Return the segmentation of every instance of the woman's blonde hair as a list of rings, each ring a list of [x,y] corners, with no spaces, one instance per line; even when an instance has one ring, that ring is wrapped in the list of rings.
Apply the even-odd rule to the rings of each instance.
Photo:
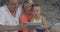
[[[23,13],[25,9],[24,8],[24,4],[26,3],[30,4],[30,2],[29,1],[25,1],[24,3],[23,1],[22,7]],[[32,3],[32,5],[33,5],[33,4]],[[32,9],[32,8],[31,7],[31,9]]]

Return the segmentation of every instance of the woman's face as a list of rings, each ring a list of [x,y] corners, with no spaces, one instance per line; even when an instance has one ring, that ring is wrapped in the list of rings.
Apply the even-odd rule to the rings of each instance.
[[[31,11],[32,7],[32,4],[26,3],[24,3],[24,10],[27,11]]]
[[[41,8],[39,6],[35,6],[34,5],[33,10],[34,17],[36,17],[40,16],[41,12]]]

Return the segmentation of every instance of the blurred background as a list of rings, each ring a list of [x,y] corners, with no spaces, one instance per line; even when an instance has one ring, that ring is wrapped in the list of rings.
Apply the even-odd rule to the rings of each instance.
[[[54,25],[56,23],[60,23],[60,0],[33,0],[33,2],[39,2],[42,7],[43,14],[42,12],[42,14],[46,17],[47,21],[47,23],[49,27]],[[7,1],[5,0],[0,0],[0,7],[6,4]],[[22,5],[22,3],[26,0],[19,0],[19,4]]]

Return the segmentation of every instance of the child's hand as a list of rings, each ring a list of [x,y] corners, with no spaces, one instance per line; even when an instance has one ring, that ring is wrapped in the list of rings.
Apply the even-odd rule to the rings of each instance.
[[[48,28],[44,25],[40,26],[46,31],[44,32],[49,32]]]
[[[49,32],[49,30],[45,30],[45,32]]]
[[[41,25],[41,26],[43,29],[47,29],[47,28],[45,25]]]

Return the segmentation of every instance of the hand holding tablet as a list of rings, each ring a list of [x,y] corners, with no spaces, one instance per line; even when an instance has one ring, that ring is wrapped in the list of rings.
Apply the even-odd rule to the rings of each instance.
[[[42,23],[40,22],[29,22],[27,26],[30,27],[36,26],[37,27],[42,25]]]

